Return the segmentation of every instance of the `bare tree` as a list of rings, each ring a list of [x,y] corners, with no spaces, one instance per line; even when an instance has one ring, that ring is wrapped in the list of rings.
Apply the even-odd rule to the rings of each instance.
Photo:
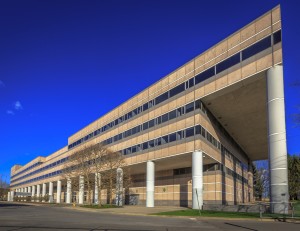
[[[123,168],[122,181],[124,186],[129,187],[130,181],[129,173],[125,163],[124,158],[121,153],[112,151],[105,146],[101,142],[97,144],[88,146],[85,146],[80,150],[71,155],[65,165],[64,176],[68,179],[72,179],[72,188],[79,188],[79,176],[84,176],[84,184],[86,188],[87,194],[87,203],[91,204],[92,200],[91,196],[94,188],[96,188],[97,192],[97,199],[100,206],[102,201],[101,192],[102,189],[106,189],[108,194],[107,201],[110,205],[112,202],[113,196],[116,192],[116,182],[121,180],[117,180],[117,168]],[[95,176],[97,177],[95,180]]]
[[[0,175],[0,200],[2,200],[6,197],[9,190],[8,187],[9,189],[9,185],[6,180],[6,176],[5,178],[1,173]]]

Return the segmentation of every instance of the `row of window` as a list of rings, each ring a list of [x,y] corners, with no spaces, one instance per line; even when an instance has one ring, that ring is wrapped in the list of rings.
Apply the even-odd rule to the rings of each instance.
[[[187,138],[192,137],[196,135],[201,135],[205,138],[217,148],[221,150],[221,143],[214,138],[209,132],[200,125],[195,125],[197,126],[192,127],[182,130],[151,140],[127,148],[120,151],[123,155],[127,155],[149,149],[169,143]],[[209,140],[208,137],[212,137]]]
[[[106,144],[110,144],[114,142],[116,142],[133,135],[139,132],[144,131],[157,125],[159,125],[175,118],[177,118],[185,114],[193,111],[197,109],[201,109],[204,113],[206,113],[206,109],[205,108],[200,100],[197,100],[186,105],[178,108],[163,115],[153,119],[135,127],[124,132],[109,138],[102,143]],[[27,177],[48,169],[57,165],[65,162],[66,158],[59,160],[42,168],[27,174],[19,178],[15,179],[11,181],[12,183],[18,180],[23,179]]]
[[[19,180],[23,179],[27,177],[35,174],[41,172],[50,168],[52,168],[65,162],[66,160],[67,162],[68,157],[64,157],[66,158],[63,158],[57,161],[47,165],[34,171],[27,174],[23,176],[13,180],[11,180],[11,184],[12,183]]]
[[[203,105],[200,100],[196,100],[198,101],[193,102],[162,115],[130,129],[126,131],[109,138],[102,143],[106,144],[110,144],[131,136],[136,134],[142,131],[144,131],[164,123],[188,113],[191,112],[195,111],[196,109],[200,109],[205,112],[205,109]]]
[[[265,38],[252,45],[238,53],[226,59],[212,67],[206,70],[194,77],[166,92],[152,100],[120,117],[104,126],[91,133],[71,144],[67,147],[70,149],[92,138],[129,119],[163,102],[172,97],[177,95],[182,92],[215,75],[251,57],[268,48],[272,46],[272,37],[273,35],[273,45],[281,41],[281,30],[276,32],[272,35]]]
[[[34,164],[19,172],[12,176],[10,177],[13,178],[31,169],[43,163],[44,162],[38,162]]]
[[[237,173],[226,167],[224,169],[224,165],[220,163],[213,163],[215,164],[211,164],[203,165],[203,172],[206,172],[220,170],[226,174],[232,177],[241,182],[248,184],[248,179],[242,176]],[[183,168],[173,169],[173,175],[180,175],[191,174],[192,172],[192,168],[190,167],[185,167],[187,168]]]

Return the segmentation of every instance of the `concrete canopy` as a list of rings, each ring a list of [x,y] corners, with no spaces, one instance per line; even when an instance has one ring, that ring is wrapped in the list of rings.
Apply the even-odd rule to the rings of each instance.
[[[266,97],[267,93],[266,82],[266,70],[246,79],[242,80],[209,95],[208,95],[201,99],[202,101],[216,118],[246,153],[252,161],[267,159],[268,157],[268,147],[267,124],[267,102]]]

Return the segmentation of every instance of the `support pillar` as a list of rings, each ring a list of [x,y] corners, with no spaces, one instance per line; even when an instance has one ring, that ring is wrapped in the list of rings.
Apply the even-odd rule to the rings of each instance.
[[[53,182],[49,182],[49,203],[53,203],[54,202],[53,193]]]
[[[79,199],[78,203],[81,204],[83,204],[84,200],[84,176],[79,176]]]
[[[15,190],[11,191],[11,199],[10,197],[11,201],[14,201],[14,197],[15,191],[13,191]]]
[[[100,173],[96,173],[95,176],[95,184],[94,199],[94,203],[97,204],[101,204],[101,200],[99,203],[99,191],[98,193],[99,188],[101,185],[101,175]]]
[[[71,203],[71,187],[72,189],[71,183],[71,179],[67,179],[67,188],[66,199],[66,203]]]
[[[11,192],[9,191],[7,196],[7,200],[8,202],[11,201]]]
[[[199,151],[196,151],[192,153],[192,208],[195,209],[202,209],[203,203],[203,153]]]
[[[270,181],[271,209],[273,213],[288,213],[288,204],[289,198],[288,185],[287,162],[286,132],[285,121],[284,89],[283,74],[283,67],[279,65],[270,68],[267,72],[267,98],[268,120],[268,136],[269,158]]]
[[[146,207],[154,207],[154,196],[155,178],[155,163],[152,161],[148,161],[147,164],[147,168],[146,185]]]
[[[56,203],[61,203],[61,180],[58,180],[57,183],[57,192],[56,199]]]
[[[28,189],[28,193],[31,193],[31,186],[29,186]]]
[[[32,188],[32,193],[31,191],[32,199],[31,201],[34,201],[35,191],[35,185],[33,185]]]
[[[37,197],[37,201],[41,200],[40,199],[40,192],[41,188],[40,190],[40,185],[37,185],[37,191],[36,195]]]
[[[123,169],[119,168],[117,168],[116,175],[117,173],[116,182],[116,205],[119,206],[123,206]]]
[[[43,197],[42,201],[45,202],[44,198],[46,194],[46,183],[43,183],[42,186],[42,197]]]

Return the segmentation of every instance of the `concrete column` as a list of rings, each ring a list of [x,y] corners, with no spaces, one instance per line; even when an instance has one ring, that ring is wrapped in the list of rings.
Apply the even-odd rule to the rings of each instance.
[[[28,189],[28,193],[31,193],[31,186],[29,186]]]
[[[199,151],[196,151],[192,153],[192,208],[195,209],[202,209],[203,203],[203,153]]]
[[[35,196],[35,185],[33,185],[32,188],[32,193],[31,191],[32,199],[31,201],[34,201],[33,197]]]
[[[15,191],[13,191],[15,190],[11,191],[11,199],[10,197],[11,201],[14,201],[14,197]]]
[[[56,203],[61,203],[61,180],[58,180],[57,183],[57,192]]]
[[[154,207],[154,196],[155,178],[155,163],[152,161],[148,161],[147,164],[147,168],[146,185],[146,207]]]
[[[37,186],[37,191],[36,195],[37,197],[37,201],[39,201],[40,194],[41,188],[39,184]]]
[[[79,199],[78,203],[81,204],[83,204],[84,200],[84,176],[80,176],[79,179]]]
[[[71,186],[72,188],[71,183],[71,179],[68,179],[67,182],[67,188],[66,199],[66,203],[71,203],[71,193],[72,195]]]
[[[117,168],[116,175],[117,173],[116,182],[116,205],[118,206],[122,206],[123,204],[123,169],[119,168]]]
[[[287,163],[286,131],[285,122],[284,88],[283,75],[283,66],[275,66],[270,68],[267,72],[267,98],[268,120],[268,136],[269,158],[271,205],[271,209],[273,213],[288,213],[288,208],[287,204],[289,200],[288,184]]]
[[[7,196],[7,200],[8,202],[11,201],[11,192],[9,191]]]
[[[95,185],[94,198],[94,202],[95,204],[99,204],[100,203],[101,205],[101,202],[98,201],[98,190],[101,184],[101,175],[100,173],[96,173],[95,176]]]
[[[27,193],[27,187],[25,187],[24,190],[25,193]]]
[[[54,199],[53,198],[53,182],[49,182],[49,203],[53,203]]]
[[[42,196],[44,197],[46,194],[46,183],[43,183],[42,186]],[[42,201],[45,202],[44,198]]]

